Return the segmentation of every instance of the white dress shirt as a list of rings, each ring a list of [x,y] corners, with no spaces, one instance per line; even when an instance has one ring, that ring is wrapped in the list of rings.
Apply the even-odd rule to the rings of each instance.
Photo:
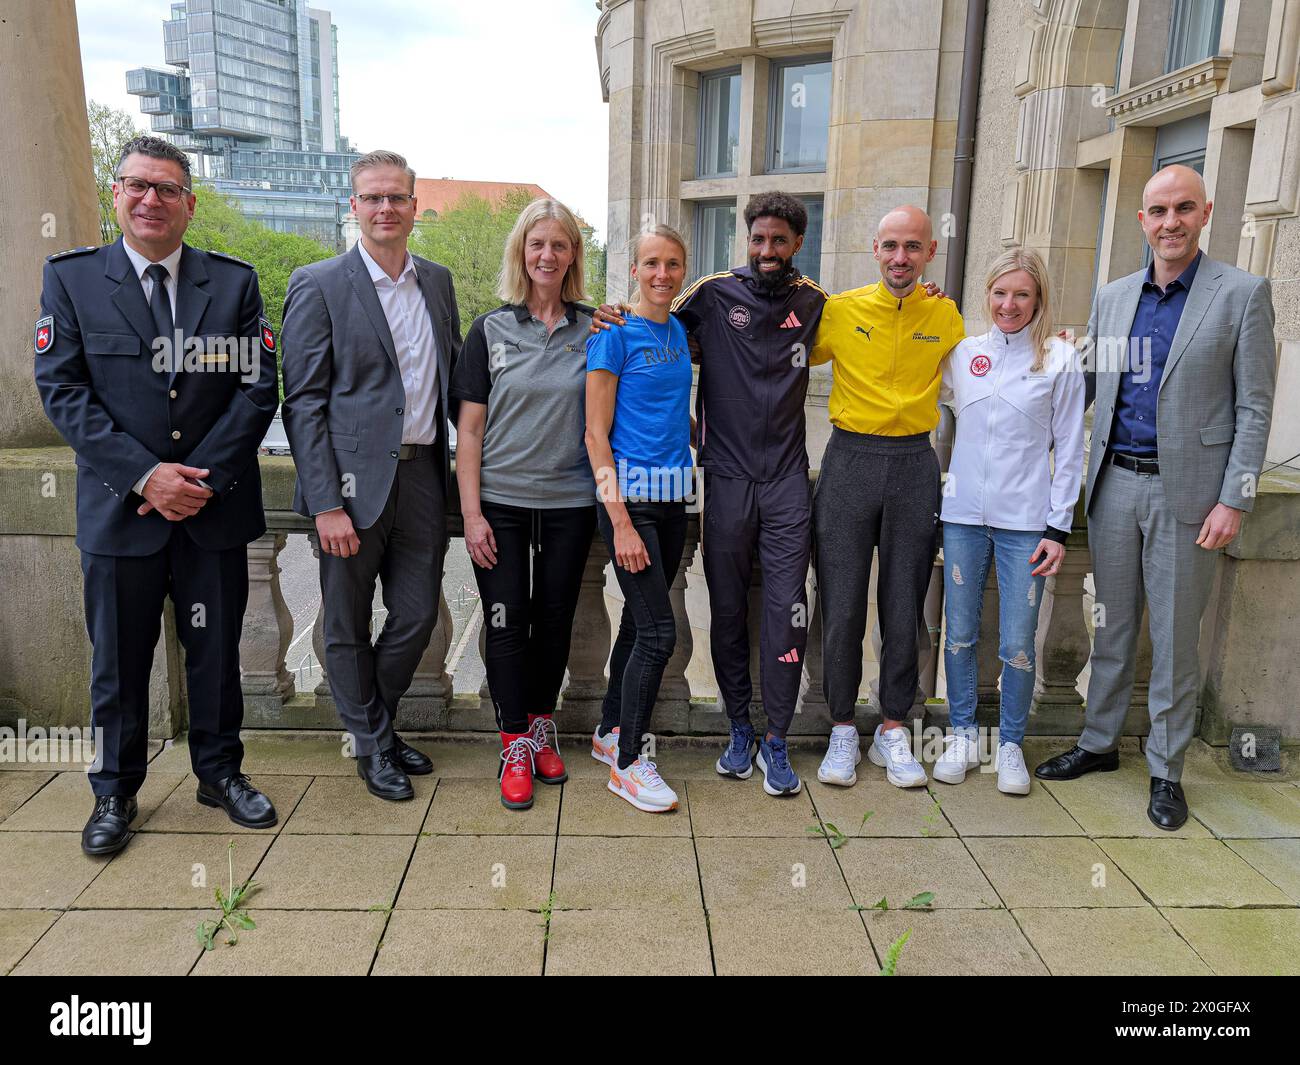
[[[1085,379],[1076,350],[1055,337],[1040,372],[1031,372],[1035,352],[1028,327],[1008,336],[995,327],[986,335],[964,339],[944,361],[940,399],[956,413],[956,434],[943,494],[942,521],[1024,531],[1052,528],[1068,533],[1079,494],[1083,465]]]
[[[408,251],[402,272],[394,282],[367,252],[363,239],[357,246],[374,285],[391,333],[405,391],[402,444],[433,444],[437,435],[436,415],[439,392],[437,375],[438,355],[432,318],[420,287],[413,260]]]
[[[179,264],[184,245],[178,245],[174,251],[157,263],[166,269],[168,276],[165,285],[171,308],[173,323],[176,317],[177,284]],[[153,261],[139,253],[123,239],[123,247],[134,269],[143,289],[146,305],[152,300],[154,280],[145,273]],[[149,478],[161,463],[157,463],[144,474],[132,487],[137,494],[143,495],[143,490]]]

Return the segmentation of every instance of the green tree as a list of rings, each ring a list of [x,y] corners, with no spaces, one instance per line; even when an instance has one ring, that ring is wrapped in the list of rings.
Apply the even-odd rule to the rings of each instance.
[[[197,249],[224,253],[250,262],[257,271],[266,314],[278,334],[282,318],[283,302],[289,278],[296,267],[331,257],[334,251],[302,235],[277,232],[242,215],[234,201],[208,186],[196,183],[195,190],[196,201],[195,214],[185,234],[185,241]]]
[[[589,301],[595,307],[607,301],[607,246],[595,239],[594,234],[588,232],[585,237],[584,248],[586,283],[586,290]]]
[[[134,118],[124,111],[88,99],[87,105],[93,166],[99,205],[101,242],[107,244],[115,240],[119,232],[113,207],[112,192],[114,173],[123,145],[143,132],[136,126]]]
[[[528,191],[521,187],[508,192],[497,206],[479,196],[467,193],[437,217],[427,211],[411,235],[409,246],[413,253],[445,265],[452,272],[463,335],[475,318],[502,304],[496,290],[506,239],[520,213],[532,199]]]

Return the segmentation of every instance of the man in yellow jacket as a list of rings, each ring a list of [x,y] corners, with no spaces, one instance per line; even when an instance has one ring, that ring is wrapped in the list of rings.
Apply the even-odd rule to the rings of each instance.
[[[822,612],[825,694],[835,725],[818,777],[823,783],[852,786],[861,756],[854,716],[861,675],[872,554],[879,552],[878,608],[882,638],[880,685],[882,719],[869,750],[870,761],[885,768],[889,782],[902,788],[925,785],[927,774],[913,755],[907,721],[918,685],[918,629],[924,626],[923,606],[935,555],[941,495],[939,463],[928,438],[937,425],[942,360],[965,337],[961,316],[952,300],[929,298],[918,282],[937,249],[928,216],[910,205],[890,212],[881,220],[873,246],[882,281],[828,298],[809,362],[814,365],[834,360],[829,412],[833,428],[819,474],[813,508],[818,594]]]

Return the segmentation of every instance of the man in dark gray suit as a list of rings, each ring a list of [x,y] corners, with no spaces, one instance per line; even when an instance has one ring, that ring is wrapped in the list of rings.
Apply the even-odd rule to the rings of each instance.
[[[1212,211],[1201,176],[1185,166],[1169,166],[1156,173],[1145,187],[1139,219],[1154,255],[1150,267],[1109,284],[1097,292],[1088,328],[1096,406],[1085,495],[1098,608],[1084,731],[1073,749],[1038,766],[1036,776],[1049,780],[1072,779],[1086,772],[1118,769],[1118,741],[1129,706],[1144,599],[1149,610],[1153,658],[1148,700],[1151,725],[1146,750],[1151,779],[1148,818],[1161,829],[1177,830],[1189,813],[1180,780],[1185,752],[1194,734],[1199,683],[1198,638],[1219,552],[1240,530],[1243,514],[1252,509],[1269,433],[1275,381],[1274,313],[1269,281],[1202,255],[1197,240]]]
[[[409,254],[406,242],[416,219],[415,175],[401,155],[377,150],[352,165],[352,206],[363,234],[357,245],[344,255],[295,270],[287,287],[282,332],[284,386],[283,419],[297,469],[294,509],[314,518],[319,545],[326,672],[343,724],[353,738],[359,773],[371,793],[391,801],[413,797],[409,774],[431,774],[432,762],[394,733],[395,713],[435,627],[446,540],[445,504],[449,479],[447,388],[462,341],[451,275],[445,267]],[[371,643],[370,624],[377,577],[388,615],[377,641]]]

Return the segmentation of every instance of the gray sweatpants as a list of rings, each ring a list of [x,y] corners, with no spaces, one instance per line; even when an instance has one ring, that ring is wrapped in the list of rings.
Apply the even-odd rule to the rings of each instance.
[[[867,619],[869,583],[873,554],[879,552],[878,610],[881,633],[880,698],[884,717],[898,721],[910,717],[918,689],[918,656],[925,627],[924,604],[936,552],[940,490],[938,461],[926,434],[898,437],[852,433],[835,427],[826,449],[814,496],[815,557],[823,631],[824,695],[836,723],[853,723],[862,674],[862,651]]]

